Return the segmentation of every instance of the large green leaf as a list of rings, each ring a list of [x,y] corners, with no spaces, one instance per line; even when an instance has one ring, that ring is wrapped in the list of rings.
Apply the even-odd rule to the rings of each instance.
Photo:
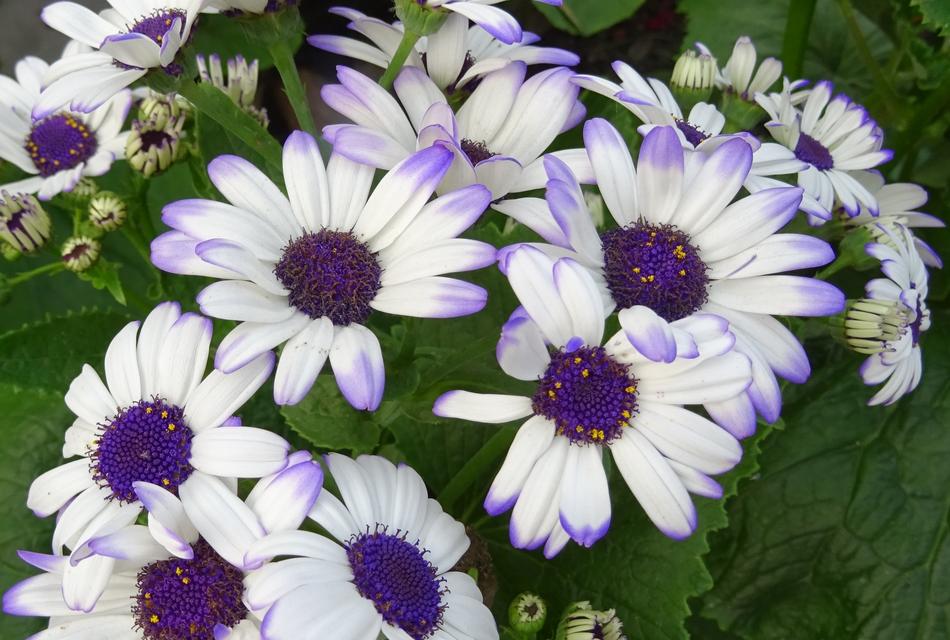
[[[923,17],[925,24],[934,27],[936,31],[945,34],[950,33],[950,4],[944,0],[912,0],[911,4],[917,7],[920,11]]]
[[[61,453],[64,432],[70,422],[71,414],[64,404],[60,394],[33,389],[24,389],[5,383],[0,383],[0,415],[4,416],[0,424],[0,591],[4,591],[14,583],[38,572],[16,558],[18,548],[49,553],[52,533],[52,519],[39,520],[26,507],[27,490],[34,477],[62,462]],[[45,620],[33,618],[21,618],[0,615],[0,638],[23,638],[45,627]]]
[[[859,360],[837,351],[816,366],[817,375],[784,411],[789,430],[768,441],[760,458],[761,477],[748,484],[729,508],[731,527],[714,538],[714,551],[709,557],[716,585],[705,601],[704,613],[741,637],[763,640],[786,638],[922,638],[933,640],[950,637],[950,546],[948,542],[948,511],[950,507],[950,387],[950,339],[932,334],[925,337],[925,378],[914,394],[892,408],[870,408],[863,405],[872,392],[861,384],[855,370]]]
[[[595,3],[588,0],[564,0],[563,5],[559,7],[536,3],[539,10],[558,28],[571,33],[586,36],[591,36],[631,17],[646,0],[599,0]]]

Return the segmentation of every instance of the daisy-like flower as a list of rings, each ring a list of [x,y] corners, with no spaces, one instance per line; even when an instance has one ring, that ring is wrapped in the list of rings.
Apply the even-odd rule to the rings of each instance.
[[[836,287],[816,279],[783,273],[825,265],[835,258],[829,244],[808,235],[776,233],[797,214],[802,190],[787,185],[735,199],[750,170],[752,150],[741,138],[725,141],[712,152],[684,152],[672,127],[656,127],[645,136],[636,166],[619,132],[605,120],[593,119],[585,125],[584,140],[602,197],[617,226],[598,234],[577,180],[565,166],[553,158],[545,159],[549,177],[545,199],[510,200],[496,205],[500,211],[532,228],[550,244],[536,245],[554,257],[570,256],[591,271],[609,308],[647,307],[670,323],[700,311],[719,315],[729,321],[736,338],[736,350],[748,356],[753,365],[753,383],[746,392],[705,407],[715,419],[737,437],[746,437],[755,431],[756,411],[770,422],[779,418],[782,395],[775,374],[801,384],[811,375],[807,356],[795,336],[772,315],[819,316],[838,314],[844,307],[844,296]],[[637,345],[645,354],[668,362],[677,354],[674,342]],[[637,316],[624,314],[620,321],[628,333],[637,331]],[[507,248],[500,253],[504,265]]]
[[[805,194],[802,209],[810,214],[812,223],[820,224],[820,220],[828,219],[838,201],[849,215],[857,215],[863,205],[873,217],[878,214],[879,207],[875,197],[854,176],[853,172],[871,169],[890,160],[894,152],[882,149],[883,132],[864,107],[842,94],[832,97],[833,85],[826,81],[817,84],[809,93],[801,109],[795,107],[788,86],[781,94],[757,95],[756,100],[772,119],[765,126],[776,141],[795,153],[796,158],[808,166],[798,173],[797,179]],[[754,190],[774,186],[774,179],[757,178],[757,184],[749,186]]]
[[[78,417],[65,433],[64,457],[81,456],[39,476],[30,487],[26,505],[41,517],[58,513],[52,542],[55,553],[71,548],[71,563],[77,563],[90,553],[89,540],[120,526],[134,522],[144,507],[137,486],[145,483],[170,496],[177,492],[187,503],[188,483],[200,483],[211,477],[262,477],[282,469],[287,463],[288,444],[276,434],[263,429],[231,425],[230,417],[263,383],[273,370],[274,354],[266,353],[228,374],[216,370],[204,377],[212,332],[211,320],[192,313],[181,314],[178,303],[163,303],[142,322],[131,322],[111,342],[105,356],[106,385],[88,363],[70,386],[64,401]],[[79,594],[66,594],[69,607],[88,610],[90,603]]]
[[[337,67],[340,84],[323,86],[320,93],[329,106],[356,124],[327,126],[324,130],[325,137],[333,143],[335,152],[362,164],[388,169],[419,149],[438,144],[454,152],[454,160],[439,188],[440,194],[476,183],[490,188],[493,201],[512,192],[523,191],[543,186],[543,167],[539,159],[558,134],[581,121],[585,112],[577,97],[580,89],[571,82],[574,72],[562,67],[544,71],[525,80],[527,66],[522,62],[515,62],[484,76],[478,86],[457,110],[453,110],[442,91],[424,71],[415,67],[406,67],[396,79],[394,85],[398,100],[366,76],[346,67]],[[574,149],[562,157],[570,161],[578,153]]]
[[[40,120],[31,117],[49,73],[49,65],[36,57],[26,57],[15,66],[15,79],[0,75],[0,156],[31,176],[1,187],[7,191],[36,195],[41,200],[48,200],[62,192],[73,190],[82,178],[100,176],[108,172],[115,160],[123,158],[127,133],[121,130],[132,103],[131,93],[125,90],[113,95],[99,108],[88,114],[64,110],[48,114]]]
[[[426,204],[452,163],[452,152],[437,145],[414,154],[386,174],[370,195],[374,169],[353,163],[335,152],[325,169],[316,141],[304,132],[294,132],[284,145],[283,164],[289,199],[254,165],[236,156],[217,157],[207,168],[212,182],[231,204],[202,200],[187,200],[170,204],[163,210],[163,219],[173,230],[152,241],[152,260],[156,266],[172,273],[220,278],[197,296],[203,312],[210,316],[242,322],[222,342],[216,352],[215,366],[231,373],[285,342],[276,373],[274,395],[277,404],[296,404],[307,394],[328,358],[342,395],[357,409],[376,410],[383,396],[385,372],[378,338],[364,325],[373,311],[417,317],[446,318],[472,314],[484,308],[488,293],[482,288],[441,274],[474,270],[493,263],[496,250],[488,244],[456,237],[472,225],[490,203],[490,193],[478,185],[443,196]]]
[[[533,397],[448,391],[435,402],[435,415],[487,423],[504,423],[525,418],[483,505],[492,516],[512,509],[509,538],[514,547],[532,549],[544,545],[547,558],[558,554],[570,539],[588,548],[607,533],[611,518],[610,492],[602,458],[607,451],[647,515],[665,535],[682,540],[697,527],[697,514],[688,492],[720,498],[723,490],[709,475],[729,471],[740,459],[743,451],[737,439],[718,425],[682,406],[723,402],[744,392],[752,378],[749,358],[732,350],[736,340],[724,318],[701,313],[669,323],[645,306],[634,306],[620,312],[625,329],[603,343],[605,308],[602,293],[588,269],[569,257],[555,261],[534,247],[520,246],[507,257],[507,276],[522,305],[505,324],[496,352],[501,369],[516,379],[538,382]]]
[[[126,525],[89,541],[94,553],[75,566],[68,557],[21,551],[20,558],[45,572],[16,584],[4,594],[3,609],[6,614],[51,617],[49,629],[31,637],[35,640],[99,640],[103,638],[130,640],[261,640],[260,624],[243,603],[244,578],[258,566],[246,567],[243,558],[253,543],[267,535],[297,529],[312,508],[322,485],[322,471],[304,451],[292,455],[289,468],[260,480],[244,502],[221,480],[209,477],[182,487],[189,499],[180,500],[162,489],[155,494],[143,489],[143,499],[156,500],[148,525]],[[163,525],[151,518],[156,514],[182,534],[182,547],[171,552],[166,546]],[[96,594],[83,609],[75,609],[71,603],[76,593]],[[113,570],[93,582],[89,570],[102,564]]]
[[[731,56],[716,76],[716,86],[722,90],[736,95],[745,101],[754,102],[756,94],[766,92],[781,77],[782,69],[782,62],[772,57],[763,59],[756,70],[757,52],[751,39],[747,36],[741,36],[735,43]],[[697,43],[697,48],[702,52],[708,55],[712,55],[708,48],[701,43]]]
[[[866,298],[851,304],[845,319],[845,334],[850,346],[858,352],[870,354],[859,371],[866,385],[884,384],[869,401],[869,405],[890,405],[915,389],[920,381],[923,369],[920,344],[921,336],[931,327],[930,313],[926,303],[928,291],[928,272],[915,247],[913,236],[907,228],[896,224],[893,228],[882,227],[881,233],[889,237],[887,243],[872,243],[867,246],[867,253],[881,261],[881,268],[886,278],[872,279],[866,286]]]
[[[52,65],[49,71],[48,84],[33,109],[34,118],[45,118],[67,104],[73,111],[90,112],[119,92],[155,69],[174,75],[181,72],[175,60],[180,50],[189,40],[199,13],[205,9],[210,0],[177,0],[167,3],[160,0],[109,0],[112,7],[98,14],[74,2],[63,1],[51,3],[42,10],[41,18],[49,26],[81,44],[91,47],[92,51],[63,58]]]
[[[297,640],[301,638],[338,638],[350,640],[376,640],[380,632],[389,640],[498,640],[497,628],[474,580],[466,573],[451,571],[470,545],[463,525],[444,512],[435,500],[429,499],[422,479],[410,466],[396,465],[379,456],[361,456],[355,460],[331,452],[325,459],[342,497],[342,502],[326,490],[321,492],[309,516],[336,539],[300,530],[273,534],[255,543],[247,555],[248,561],[265,561],[280,555],[292,558],[268,564],[247,577],[245,601],[263,617],[262,634],[269,640]]]
[[[256,14],[271,13],[279,11],[288,6],[296,6],[301,0],[209,0],[208,5],[208,10],[224,12],[229,14]]]
[[[407,64],[423,69],[441,90],[450,94],[468,87],[474,88],[478,79],[487,73],[500,69],[514,61],[521,61],[527,64],[545,64],[573,66],[579,63],[579,57],[574,53],[556,48],[533,46],[540,38],[531,32],[524,32],[520,40],[512,44],[504,44],[478,25],[470,26],[468,19],[460,14],[452,14],[438,31],[420,39],[407,60]],[[352,38],[334,35],[313,35],[307,41],[316,48],[364,61],[384,69],[389,66],[403,36],[403,25],[398,22],[391,24],[349,8],[333,7],[330,12],[344,17],[350,21],[348,28],[365,36],[371,44]]]
[[[520,42],[523,37],[523,30],[515,18],[508,13],[492,5],[499,4],[505,0],[414,0],[423,8],[444,10],[458,14],[472,21],[501,42],[507,44],[514,44]],[[543,3],[555,6],[561,6],[564,0],[537,0]]]
[[[842,216],[846,225],[865,228],[877,242],[888,243],[894,234],[883,233],[883,228],[902,236],[895,228],[899,225],[908,229],[921,228],[942,228],[947,225],[938,217],[915,210],[927,203],[928,194],[921,186],[910,183],[898,183],[886,184],[882,175],[877,171],[855,172],[854,177],[873,195],[879,205],[878,213],[875,217],[867,208],[863,207],[857,216]],[[931,246],[918,237],[914,236],[913,243],[921,259],[927,267],[942,268],[943,264],[941,257]]]

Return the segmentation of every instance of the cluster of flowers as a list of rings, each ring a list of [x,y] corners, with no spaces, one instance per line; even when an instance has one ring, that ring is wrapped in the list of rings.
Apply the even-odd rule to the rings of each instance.
[[[577,55],[541,46],[492,0],[414,0],[396,3],[403,21],[390,24],[349,9],[335,9],[364,40],[317,35],[310,44],[396,72],[392,89],[345,65],[320,95],[349,122],[322,131],[334,148],[326,164],[312,135],[294,131],[283,146],[283,190],[247,159],[222,155],[208,165],[208,178],[228,202],[194,199],[170,203],[162,213],[169,230],[151,241],[151,260],[166,272],[216,279],[196,297],[203,315],[239,323],[218,346],[206,377],[212,322],[169,301],[119,332],[105,353],[105,381],[87,364],[64,398],[77,418],[65,434],[64,457],[79,457],[35,479],[27,503],[39,517],[57,514],[52,555],[23,551],[21,559],[45,572],[18,584],[3,596],[6,613],[50,617],[50,628],[35,638],[206,638],[491,639],[499,632],[473,578],[452,569],[470,544],[463,525],[442,511],[416,472],[378,457],[325,456],[342,501],[324,489],[322,465],[268,430],[243,425],[235,414],[274,372],[274,402],[293,405],[307,396],[328,359],[341,394],[357,410],[375,411],[382,401],[386,380],[382,348],[368,321],[374,313],[446,319],[478,313],[487,303],[485,289],[446,275],[498,265],[521,303],[502,326],[496,357],[504,374],[537,385],[531,396],[446,392],[432,407],[438,416],[489,423],[525,420],[488,492],[484,508],[493,516],[511,510],[510,543],[554,557],[571,541],[589,548],[609,531],[611,503],[603,457],[607,452],[647,516],[669,537],[684,539],[698,527],[691,494],[719,499],[724,490],[712,477],[736,466],[759,418],[773,423],[783,408],[779,378],[803,384],[811,369],[801,342],[780,318],[839,316],[849,345],[870,356],[860,371],[867,384],[884,384],[871,403],[892,403],[915,387],[921,376],[919,339],[929,326],[926,266],[939,266],[939,257],[909,229],[942,223],[916,210],[927,198],[916,185],[885,184],[874,168],[890,159],[881,131],[865,109],[824,83],[789,82],[773,94],[782,64],[769,58],[757,66],[753,43],[742,37],[723,68],[705,48],[683,54],[669,87],[617,61],[620,82],[574,73]],[[122,157],[148,176],[175,161],[185,103],[146,92],[132,133],[121,131],[134,98],[128,87],[152,74],[181,75],[183,51],[202,11],[252,14],[296,9],[272,0],[109,0],[112,7],[98,14],[66,1],[47,6],[42,20],[76,41],[54,65],[28,57],[17,65],[17,79],[0,78],[0,155],[31,176],[3,187],[0,234],[23,252],[46,241],[50,223],[39,203],[103,174]],[[847,304],[843,292],[819,278],[789,273],[820,268],[836,259],[830,244],[810,234],[780,232],[802,211],[814,226],[832,220],[869,234],[868,254],[881,261],[884,278],[870,281],[865,299]],[[235,59],[226,84],[219,59],[199,62],[200,75],[266,124],[266,115],[252,109],[257,67]],[[537,234],[537,241],[499,248],[461,237],[490,207]],[[629,109],[642,124],[634,141],[602,118],[586,120],[580,90],[599,92]],[[614,613],[571,611],[566,638],[621,637]],[[584,148],[549,151],[557,135],[582,124]],[[611,219],[598,227],[591,203],[594,188]],[[243,500],[237,478],[260,478]],[[747,132],[765,119],[771,142]],[[299,530],[308,517],[328,535]]]

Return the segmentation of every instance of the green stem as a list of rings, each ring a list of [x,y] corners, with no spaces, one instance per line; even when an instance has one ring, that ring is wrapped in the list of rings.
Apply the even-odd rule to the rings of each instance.
[[[573,10],[566,3],[561,6],[561,10],[566,19],[570,23],[577,33],[579,35],[586,35],[581,26],[581,22],[577,17]]]
[[[392,85],[396,77],[403,67],[410,54],[421,36],[407,29],[404,33],[403,37],[390,63],[385,72],[379,81],[380,86],[388,90]]]
[[[945,111],[950,101],[950,82],[945,82],[939,87],[932,91],[919,105],[914,112],[913,118],[893,146],[894,153],[896,158],[901,158],[912,151],[916,152],[920,140],[926,132],[929,126],[936,120],[938,115]],[[911,174],[909,169],[905,167],[903,174],[905,178],[909,178]]]
[[[471,458],[464,465],[446,486],[439,496],[439,502],[447,512],[451,512],[455,503],[468,488],[477,480],[484,477],[485,470],[492,464],[507,450],[514,438],[516,430],[513,426],[501,429],[485,443],[477,453]]]
[[[35,277],[45,274],[54,274],[65,269],[64,263],[60,261],[47,264],[32,270],[15,275],[7,280],[7,284],[12,287],[27,281]]]
[[[789,7],[782,52],[782,58],[785,75],[793,79],[801,77],[810,28],[817,0],[791,0]]]
[[[838,0],[838,4],[858,53],[874,79],[877,90],[880,91],[885,107],[891,115],[898,113],[900,108],[900,104],[888,78],[876,60],[859,25],[851,0]]]
[[[279,39],[270,45],[269,50],[282,81],[289,101],[294,111],[299,127],[314,137],[318,136],[310,106],[306,89],[299,74],[292,51],[286,39]]]

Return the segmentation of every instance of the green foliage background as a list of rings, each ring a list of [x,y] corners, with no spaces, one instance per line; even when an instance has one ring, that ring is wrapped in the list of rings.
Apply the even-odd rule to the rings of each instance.
[[[865,407],[870,392],[856,377],[860,359],[833,343],[820,321],[795,326],[806,341],[816,374],[805,387],[787,387],[784,418],[745,442],[745,461],[724,479],[728,497],[719,501],[698,498],[701,527],[687,542],[671,542],[649,523],[621,481],[613,480],[614,520],[609,536],[591,550],[570,549],[553,561],[509,547],[506,517],[489,519],[481,511],[481,500],[517,425],[494,427],[436,419],[429,411],[434,398],[451,388],[512,393],[517,389],[494,364],[494,344],[500,325],[516,304],[501,275],[490,270],[473,277],[490,290],[489,308],[475,317],[445,321],[378,322],[389,371],[385,401],[375,415],[354,413],[325,375],[302,405],[277,411],[266,387],[245,407],[245,422],[275,429],[303,448],[379,453],[415,465],[446,509],[467,523],[476,539],[486,545],[494,565],[479,572],[484,588],[497,590],[493,607],[503,623],[509,599],[528,588],[548,598],[553,613],[577,598],[619,610],[631,639],[668,640],[693,637],[713,640],[811,638],[950,638],[950,464],[950,344],[947,276],[937,271],[932,277],[933,329],[924,337],[925,377],[915,395],[888,409]],[[912,5],[881,0],[856,3],[819,0],[806,39],[796,41],[786,33],[786,17],[810,3],[684,0],[678,4],[686,19],[685,45],[702,40],[725,61],[737,35],[753,36],[762,57],[803,50],[803,77],[829,79],[873,111],[899,155],[885,169],[890,179],[919,181],[932,193],[928,211],[946,218],[950,159],[947,107],[950,78],[946,35],[950,18],[945,1],[918,0]],[[143,316],[159,299],[177,299],[190,309],[201,280],[159,274],[136,257],[134,239],[114,234],[107,247],[122,283],[126,305],[65,273],[18,286],[0,314],[0,591],[30,573],[14,556],[16,548],[47,549],[51,522],[35,519],[23,506],[30,479],[60,462],[61,435],[72,419],[61,398],[84,361],[100,369],[108,340],[127,320]],[[210,119],[199,119],[197,155],[135,191],[136,181],[120,166],[104,180],[111,189],[139,195],[131,215],[160,230],[160,207],[178,198],[215,196],[201,167],[223,150],[242,154],[243,145]],[[545,14],[558,29],[588,37],[630,18],[642,2],[567,0],[567,12],[545,7]],[[197,48],[224,53],[251,45],[222,20],[210,19],[198,35]],[[528,237],[503,234],[500,215],[471,234],[500,246]],[[20,638],[41,627],[38,621],[2,617],[0,638]],[[849,274],[837,283],[856,298],[870,272]],[[633,126],[620,112],[591,100],[591,112],[607,111],[632,136]],[[925,237],[950,257],[948,235],[938,230]],[[7,274],[29,269],[32,257],[0,268]],[[215,323],[220,337],[229,323]]]

